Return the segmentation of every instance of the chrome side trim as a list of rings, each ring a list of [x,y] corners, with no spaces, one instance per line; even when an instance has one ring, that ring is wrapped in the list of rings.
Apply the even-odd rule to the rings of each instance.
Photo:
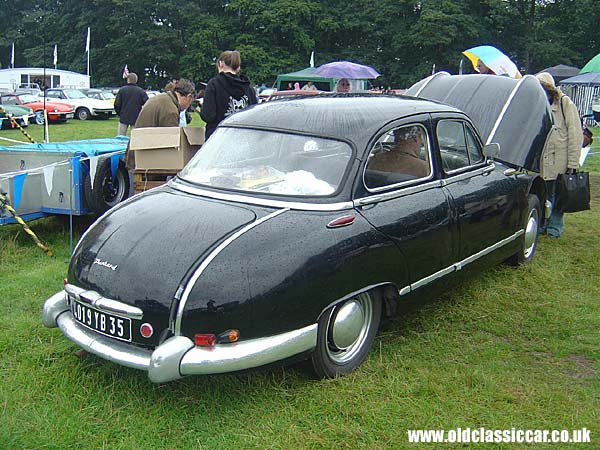
[[[428,182],[424,184],[402,188],[402,189],[390,192],[371,195],[353,201],[353,206],[357,207],[401,197],[434,188],[440,187],[443,185],[441,180],[433,180],[435,181]]]
[[[188,375],[209,374],[230,372],[257,367],[281,360],[309,350],[316,346],[317,336],[317,324],[313,324],[303,328],[273,336],[230,344],[217,345],[213,348],[194,347],[183,356],[180,367],[181,375]]]
[[[447,275],[455,271],[457,266],[454,264],[449,266],[416,282],[411,284],[411,290],[413,290],[423,286],[432,282],[437,279]]]
[[[500,124],[512,100],[523,83],[528,76],[526,75],[520,79],[509,96],[502,109],[484,145],[486,145],[491,143]]]
[[[133,319],[141,319],[143,316],[143,312],[140,308],[120,302],[116,300],[106,298],[102,296],[96,291],[86,290],[70,284],[64,286],[66,293],[76,298],[77,300],[90,305],[97,309],[108,313],[112,313]]]
[[[235,194],[211,191],[197,187],[189,186],[176,179],[172,179],[167,184],[174,189],[191,194],[211,198],[239,203],[251,204],[276,208],[283,208],[295,210],[318,211],[337,211],[351,209],[353,206],[351,202],[321,203],[309,203],[279,200],[274,200],[239,194]]]
[[[445,186],[468,179],[475,177],[475,176],[486,175],[494,171],[496,167],[494,163],[492,163],[485,166],[472,171],[465,172],[442,180],[442,186]]]
[[[181,335],[181,322],[183,314],[189,295],[195,284],[204,271],[208,266],[218,255],[222,251],[235,240],[255,227],[285,212],[289,211],[289,208],[284,208],[267,215],[255,221],[248,224],[231,235],[220,243],[201,263],[197,268],[187,283],[183,288],[183,292],[179,301],[178,307],[175,320],[175,326],[173,331],[176,336]]]
[[[512,235],[506,238],[487,248],[482,250],[477,253],[466,258],[456,264],[457,270],[461,270],[465,266],[486,255],[503,246],[508,244],[524,234],[525,230],[524,229],[520,229]]]
[[[438,271],[411,284],[400,289],[399,290],[399,295],[402,296],[407,294],[418,288],[426,285],[440,278],[456,271],[460,270],[465,266],[511,242],[523,235],[525,231],[524,229],[520,229],[512,235],[464,259]]]

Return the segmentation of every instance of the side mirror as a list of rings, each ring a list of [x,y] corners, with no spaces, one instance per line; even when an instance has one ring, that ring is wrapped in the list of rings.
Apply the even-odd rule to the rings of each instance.
[[[484,156],[489,159],[492,159],[498,156],[500,152],[500,147],[498,143],[491,143],[484,146],[483,151]]]

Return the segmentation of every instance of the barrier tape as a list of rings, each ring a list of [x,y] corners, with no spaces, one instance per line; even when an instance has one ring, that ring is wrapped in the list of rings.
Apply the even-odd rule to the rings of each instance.
[[[16,215],[16,211],[10,205],[8,199],[3,195],[5,194],[0,193],[0,210],[6,209],[23,228],[26,233],[30,236],[35,243],[37,247],[41,249],[46,254],[51,257],[53,256],[53,252],[47,247],[43,244],[35,234],[28,226],[20,217]]]
[[[24,130],[22,126],[18,124],[18,122],[13,118],[15,117],[10,117],[11,122],[13,125],[13,127],[15,127],[21,131],[21,132],[30,142],[35,144],[36,143],[34,139]]]

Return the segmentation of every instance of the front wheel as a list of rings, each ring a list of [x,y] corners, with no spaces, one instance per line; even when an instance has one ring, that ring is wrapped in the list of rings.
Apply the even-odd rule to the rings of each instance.
[[[35,112],[35,117],[34,119],[36,124],[39,125],[43,125],[44,123],[44,115],[43,111],[40,110]]]
[[[511,264],[516,265],[527,264],[532,260],[536,250],[539,236],[540,222],[542,218],[541,206],[539,198],[535,195],[529,193],[528,198],[528,207],[526,219],[524,223],[524,232],[521,249],[507,261]]]
[[[373,297],[370,293],[363,293],[351,299],[327,309],[319,319],[317,337],[317,344],[311,358],[313,369],[319,378],[333,378],[347,374],[355,370],[365,359],[372,345],[379,327],[381,316],[381,299]]]
[[[90,118],[90,111],[86,108],[79,108],[78,110],[77,108],[76,115],[77,119],[82,120],[86,120]]]

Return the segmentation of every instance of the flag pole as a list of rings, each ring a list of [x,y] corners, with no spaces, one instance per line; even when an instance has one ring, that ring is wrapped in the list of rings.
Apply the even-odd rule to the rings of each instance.
[[[90,78],[90,27],[88,27],[87,30],[86,48],[87,56],[87,70],[88,82],[91,87]]]

